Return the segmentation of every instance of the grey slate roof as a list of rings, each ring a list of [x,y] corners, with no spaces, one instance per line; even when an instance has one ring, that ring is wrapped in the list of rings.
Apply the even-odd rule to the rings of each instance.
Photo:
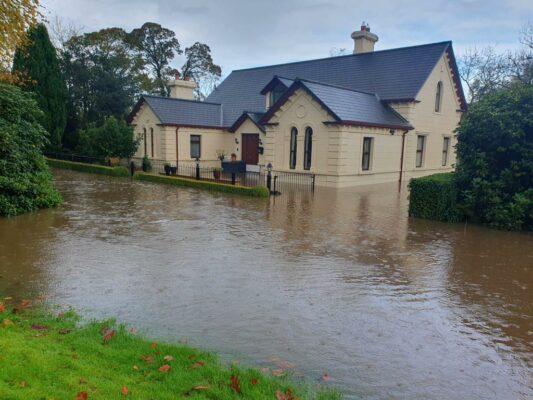
[[[188,126],[221,127],[221,105],[216,103],[195,101],[182,99],[166,98],[145,95],[141,98],[140,102],[144,99],[149,106],[163,124]]]
[[[350,55],[233,71],[210,95],[206,100],[212,102],[223,104],[223,124],[229,126],[246,110],[259,112],[264,110],[264,98],[259,92],[277,75],[286,79],[305,79],[376,94],[384,101],[414,99],[439,59],[447,49],[451,48],[451,41],[431,44]]]
[[[380,101],[377,95],[314,82],[302,80],[298,80],[291,88],[299,83],[309,91],[335,117],[337,121],[351,122],[352,123],[356,122],[366,125],[375,126],[373,125],[395,128],[404,128],[409,129],[413,127],[400,115],[393,110],[387,105]]]

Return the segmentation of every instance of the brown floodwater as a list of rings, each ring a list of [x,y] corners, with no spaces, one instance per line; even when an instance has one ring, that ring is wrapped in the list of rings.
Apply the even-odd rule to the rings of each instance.
[[[331,378],[330,384],[339,388],[350,398],[377,399],[533,399],[533,235],[496,231],[473,225],[453,225],[407,218],[407,190],[398,191],[395,183],[335,191],[318,189],[315,193],[285,193],[268,201],[64,171],[55,171],[56,183],[66,202],[59,208],[0,221],[0,292],[21,297],[43,295],[53,304],[70,305],[89,317],[116,317],[159,340],[176,341],[186,338],[192,345],[219,352],[225,360],[269,368],[293,366],[294,375],[319,383],[326,372]]]

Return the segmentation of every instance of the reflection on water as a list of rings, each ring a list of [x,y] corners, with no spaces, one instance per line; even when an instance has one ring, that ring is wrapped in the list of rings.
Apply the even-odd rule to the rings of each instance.
[[[478,226],[451,225],[408,219],[405,189],[399,194],[395,185],[382,185],[337,191],[319,190],[315,193],[286,193],[270,202],[62,171],[56,171],[56,182],[66,201],[62,208],[0,221],[0,292],[21,296],[44,294],[54,303],[73,305],[90,316],[111,317],[135,325],[154,337],[175,341],[186,336],[193,345],[216,350],[227,359],[268,366],[277,358],[296,364],[295,372],[314,382],[327,372],[348,397],[357,396],[370,399],[521,399],[532,398],[533,336],[533,236],[489,230]]]

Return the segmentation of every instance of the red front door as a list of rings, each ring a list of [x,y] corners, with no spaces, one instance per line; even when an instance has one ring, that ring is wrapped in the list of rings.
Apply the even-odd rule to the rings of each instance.
[[[259,158],[259,134],[242,134],[242,159],[246,164],[257,165]]]

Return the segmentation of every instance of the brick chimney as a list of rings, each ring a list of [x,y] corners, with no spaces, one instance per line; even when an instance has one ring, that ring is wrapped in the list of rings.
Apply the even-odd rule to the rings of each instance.
[[[374,52],[374,45],[378,40],[378,36],[375,34],[370,32],[370,26],[364,22],[363,22],[359,31],[353,32],[351,36],[354,41],[354,49],[353,54],[358,54],[370,52]]]
[[[175,79],[168,82],[168,86],[170,90],[170,97],[173,98],[185,99],[190,100],[194,100],[194,90],[197,86],[195,82],[190,80],[186,77],[184,80],[180,79],[180,74],[176,72]]]

